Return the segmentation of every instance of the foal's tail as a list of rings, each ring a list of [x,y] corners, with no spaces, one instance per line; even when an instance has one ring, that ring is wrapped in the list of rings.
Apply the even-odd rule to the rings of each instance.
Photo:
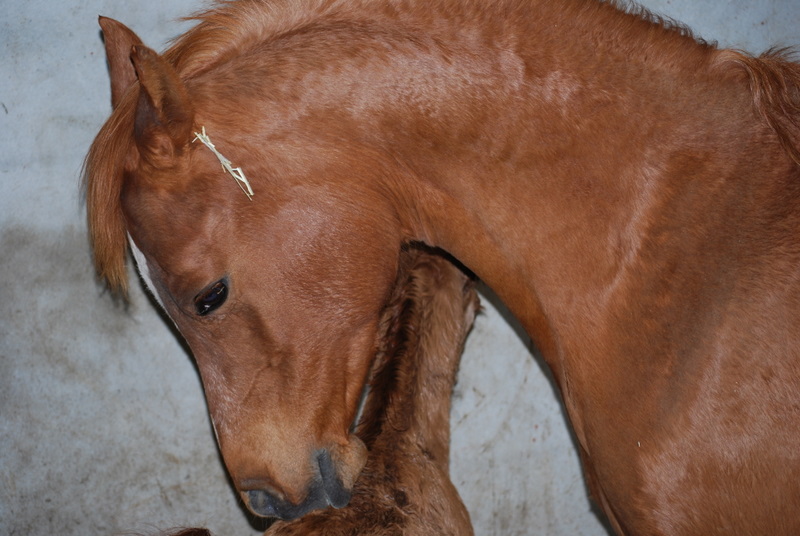
[[[776,133],[783,147],[794,162],[800,165],[800,63],[796,62],[798,50],[791,48],[772,48],[757,58],[737,51],[725,50],[723,59],[734,63],[742,67],[748,76],[756,110]]]

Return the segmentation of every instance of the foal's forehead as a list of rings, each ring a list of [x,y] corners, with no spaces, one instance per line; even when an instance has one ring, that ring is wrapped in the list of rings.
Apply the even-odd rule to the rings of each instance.
[[[162,187],[153,187],[148,184],[140,184],[126,189],[122,207],[129,235],[147,258],[155,261],[165,269],[181,264],[181,259],[194,259],[201,256],[201,252],[205,251],[210,254],[216,244],[218,235],[225,230],[227,215],[226,202],[220,197],[216,197],[212,194],[213,188],[198,185],[196,189],[186,189],[172,190]]]

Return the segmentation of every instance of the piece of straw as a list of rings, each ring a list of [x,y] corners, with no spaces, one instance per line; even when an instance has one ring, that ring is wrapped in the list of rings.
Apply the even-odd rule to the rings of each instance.
[[[254,193],[250,184],[240,167],[234,168],[232,163],[217,150],[205,131],[205,127],[203,126],[200,133],[194,132],[196,137],[193,141],[200,141],[210,149],[216,156],[220,162],[224,171],[229,173],[236,181],[251,202]]]

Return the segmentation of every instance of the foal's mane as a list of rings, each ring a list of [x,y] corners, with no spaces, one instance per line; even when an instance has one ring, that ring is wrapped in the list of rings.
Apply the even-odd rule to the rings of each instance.
[[[493,12],[484,0],[433,0],[423,3],[410,0],[222,0],[217,6],[191,17],[197,24],[173,43],[163,55],[176,69],[183,80],[188,81],[224,62],[260,44],[298,30],[321,19],[332,21],[365,20],[380,16],[407,17],[429,20],[432,12],[458,20],[478,20],[504,13],[522,17],[521,10],[530,0],[497,0],[505,5]],[[83,172],[89,228],[98,276],[115,292],[127,293],[127,279],[125,263],[127,245],[126,228],[120,200],[125,173],[135,169],[137,158],[133,136],[133,126],[139,83],[134,83],[95,138],[86,159]],[[749,77],[755,109],[777,134],[785,150],[796,163],[800,164],[800,65],[794,63],[788,50],[773,50],[758,58],[740,52],[719,51],[719,64],[728,63],[741,69]],[[711,49],[715,46],[696,39],[687,27],[667,18],[656,15],[629,0],[564,0],[557,9],[565,9],[564,16],[579,15],[589,22],[602,13],[604,21],[613,21],[610,31],[632,34],[654,31],[658,38],[676,43],[684,50],[686,45]]]
[[[164,55],[184,79],[189,79],[253,47],[299,29],[306,25],[346,6],[352,9],[365,3],[359,0],[274,0],[269,2],[262,0],[221,0],[216,7],[198,13],[185,19],[198,24],[176,39]]]
[[[749,81],[755,109],[777,135],[780,143],[796,165],[800,166],[800,63],[797,63],[798,50],[794,48],[773,48],[758,57],[753,57],[745,52],[732,50],[722,51],[721,60],[737,66],[745,72]]]
[[[295,31],[312,22],[328,17],[364,17],[366,12],[421,14],[427,19],[431,13],[438,13],[445,17],[460,18],[466,13],[473,18],[488,14],[483,0],[429,0],[421,5],[403,0],[377,1],[373,0],[252,0],[221,0],[217,6],[184,19],[197,22],[193,28],[175,40],[165,55],[184,78],[190,78],[252,47]],[[558,8],[583,10],[608,9],[628,14],[633,19],[648,23],[669,33],[677,34],[705,46],[715,46],[695,37],[689,27],[671,18],[651,12],[633,0],[567,0]],[[508,14],[529,3],[524,0],[495,0],[504,6]]]
[[[708,42],[695,36],[691,28],[685,24],[675,19],[652,11],[646,8],[634,0],[600,0],[600,4],[607,4],[618,10],[664,30],[695,41],[696,43],[713,48],[717,46],[715,42]]]

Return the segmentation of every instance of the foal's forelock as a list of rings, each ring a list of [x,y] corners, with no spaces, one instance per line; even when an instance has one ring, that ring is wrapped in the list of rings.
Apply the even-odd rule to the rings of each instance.
[[[90,239],[93,248],[95,268],[98,275],[109,287],[115,293],[127,294],[128,283],[125,265],[127,242],[127,232],[121,205],[121,196],[126,165],[130,165],[133,157],[133,125],[138,93],[134,86],[128,91],[94,140],[84,164],[83,185],[85,191]]]

